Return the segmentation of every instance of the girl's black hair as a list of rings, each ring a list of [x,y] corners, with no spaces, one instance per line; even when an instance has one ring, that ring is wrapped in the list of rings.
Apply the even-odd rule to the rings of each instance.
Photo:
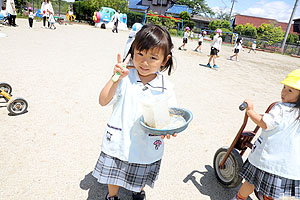
[[[300,94],[296,102],[294,103],[297,104],[293,107],[298,109],[299,116],[298,114],[297,120],[299,120],[300,118]]]
[[[134,50],[135,49],[141,51],[145,50],[147,51],[150,49],[155,48],[159,48],[163,49],[164,53],[164,58],[166,59],[168,55],[172,55],[171,56],[165,65],[160,67],[160,71],[164,71],[168,70],[168,75],[170,75],[173,68],[172,50],[174,46],[172,42],[171,37],[168,31],[160,26],[151,24],[148,24],[143,26],[141,30],[137,33],[128,53],[130,53],[133,60]]]
[[[243,38],[239,37],[238,38],[236,43],[240,43],[242,39]]]

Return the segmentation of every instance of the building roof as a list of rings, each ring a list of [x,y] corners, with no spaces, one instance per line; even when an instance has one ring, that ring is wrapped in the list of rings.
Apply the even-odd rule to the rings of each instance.
[[[233,25],[235,26],[241,24],[245,25],[245,24],[249,23],[254,25],[252,26],[258,27],[262,24],[265,23],[269,24],[271,23],[275,23],[276,26],[281,26],[282,30],[285,31],[286,31],[288,24],[289,23],[279,22],[274,19],[264,18],[251,16],[241,15],[239,14],[235,16],[234,23]],[[299,34],[297,32],[293,32],[293,26],[291,26],[289,33]]]
[[[295,21],[300,21],[300,18],[292,20],[294,21],[297,22]]]
[[[181,12],[186,11],[191,15],[192,11],[192,8],[187,7],[189,6],[183,5],[179,5],[175,4],[171,6],[166,12],[168,14],[172,14],[179,15]]]
[[[190,18],[194,21],[208,22],[208,23],[212,21],[212,20],[216,20],[214,19],[209,17],[205,17],[200,15],[194,15],[194,16]]]
[[[145,10],[146,10],[150,7],[148,6],[146,6],[142,5],[142,0],[129,0],[129,7],[128,5],[129,9]]]

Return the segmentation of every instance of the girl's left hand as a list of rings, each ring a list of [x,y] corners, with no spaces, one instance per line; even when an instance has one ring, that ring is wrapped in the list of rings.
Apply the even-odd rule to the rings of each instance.
[[[170,137],[171,139],[170,134],[165,135],[167,136],[163,135],[161,135],[161,138],[164,139],[166,137],[168,138],[166,139],[170,139]],[[175,133],[171,136],[176,137],[177,135],[177,133]]]
[[[254,108],[253,102],[251,100],[245,99],[247,100],[243,101],[247,103],[247,107],[246,111],[251,110],[255,109]]]

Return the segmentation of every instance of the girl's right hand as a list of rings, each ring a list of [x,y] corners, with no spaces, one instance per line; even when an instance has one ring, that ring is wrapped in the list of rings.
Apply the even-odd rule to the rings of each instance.
[[[130,55],[129,53],[125,60],[126,61],[122,62],[121,55],[119,54],[117,54],[117,63],[114,68],[113,74],[116,74],[118,71],[120,74],[120,76],[118,80],[120,80],[127,76],[129,74],[129,70],[127,69],[127,65],[131,57],[131,53]]]

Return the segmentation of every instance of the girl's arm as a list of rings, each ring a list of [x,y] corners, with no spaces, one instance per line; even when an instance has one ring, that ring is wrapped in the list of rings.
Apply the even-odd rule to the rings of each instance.
[[[120,73],[120,76],[118,80],[119,81],[113,82],[111,78],[106,84],[100,93],[99,98],[99,104],[102,106],[104,106],[108,104],[112,99],[122,78],[123,78],[129,74],[129,70],[128,69],[123,67],[124,65],[126,66],[130,59],[131,55],[129,54],[126,58],[124,62],[125,63],[122,63],[120,54],[118,54],[117,58],[118,62],[119,63],[115,65],[114,70],[114,74],[118,72]]]
[[[252,121],[260,127],[264,129],[268,128],[267,127],[266,123],[263,121],[262,117],[263,116],[259,114],[254,111],[253,107],[254,107],[252,102],[249,100],[245,100],[245,101],[248,105],[246,112],[248,116],[249,116]]]

